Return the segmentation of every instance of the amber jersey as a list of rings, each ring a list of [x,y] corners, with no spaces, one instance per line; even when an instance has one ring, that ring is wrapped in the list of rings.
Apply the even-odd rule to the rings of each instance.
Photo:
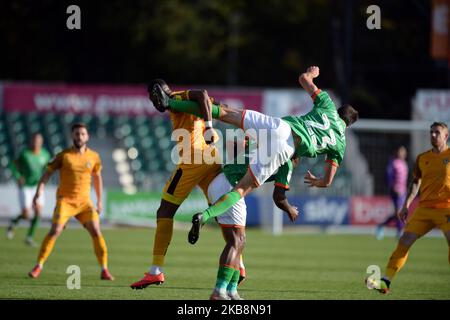
[[[203,134],[205,129],[205,123],[203,119],[194,115],[175,111],[170,111],[170,117],[174,131],[178,129],[185,129],[177,132],[181,134],[175,134],[174,137],[178,141],[179,153],[179,160],[178,164],[184,165],[185,164],[203,164],[203,161],[199,163],[193,161],[202,160],[204,152],[210,146],[205,142]],[[189,90],[185,91],[181,91],[173,92],[171,96],[172,99],[181,100],[190,100],[189,95]],[[180,138],[180,135],[184,133],[187,137],[190,141],[188,142],[182,140],[185,138]],[[184,152],[186,148],[190,148],[190,156]],[[213,97],[210,102],[214,102]],[[217,141],[217,135],[214,140]]]
[[[74,201],[87,201],[90,199],[91,181],[92,174],[100,172],[102,167],[100,156],[94,151],[88,148],[86,150],[83,154],[79,153],[75,148],[69,148],[56,155],[54,159],[49,163],[47,169],[52,172],[56,170],[60,170],[60,180],[57,192],[57,198]]]
[[[441,154],[434,153],[430,150],[421,154],[417,157],[413,173],[414,177],[422,179],[419,191],[419,207],[430,208],[450,208],[450,150],[448,147],[446,151],[439,153]]]

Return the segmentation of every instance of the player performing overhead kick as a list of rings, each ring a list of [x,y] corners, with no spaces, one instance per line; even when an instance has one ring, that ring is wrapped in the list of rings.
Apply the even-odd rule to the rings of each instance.
[[[211,206],[202,212],[194,215],[192,221],[192,227],[189,233],[188,240],[193,245],[198,239],[201,226],[210,218],[219,216],[227,210],[242,198],[266,181],[274,172],[293,156],[314,158],[321,154],[327,154],[325,172],[322,178],[316,177],[309,170],[305,177],[305,183],[312,187],[328,187],[332,182],[337,169],[344,157],[346,143],[345,138],[345,129],[358,120],[358,113],[351,105],[345,105],[337,109],[327,92],[319,90],[312,79],[319,77],[319,67],[313,66],[299,77],[299,82],[312,98],[314,102],[313,110],[302,116],[288,116],[281,118],[273,117],[251,110],[241,110],[230,108],[226,106],[212,106],[211,111],[219,109],[219,115],[214,117],[224,122],[232,124],[245,130],[247,134],[257,139],[258,151],[251,160],[247,173],[232,190],[221,197]],[[160,109],[170,108],[185,112],[192,113],[192,104],[183,105],[171,99],[162,89],[159,85],[155,85],[151,93]]]

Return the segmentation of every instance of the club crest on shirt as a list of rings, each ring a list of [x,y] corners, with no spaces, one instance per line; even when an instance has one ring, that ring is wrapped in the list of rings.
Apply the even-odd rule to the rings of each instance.
[[[443,161],[443,164],[446,165],[450,163],[450,159],[449,158],[445,158]]]
[[[92,165],[90,161],[89,160],[86,164],[86,168],[91,169]]]

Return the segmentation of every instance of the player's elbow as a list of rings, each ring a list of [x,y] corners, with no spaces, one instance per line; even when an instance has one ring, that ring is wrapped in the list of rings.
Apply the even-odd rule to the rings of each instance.
[[[307,75],[306,73],[302,73],[299,77],[299,83],[303,86],[308,83],[308,79],[309,80]]]
[[[201,98],[206,100],[209,97],[208,94],[207,90],[203,89],[201,90],[200,91]]]
[[[274,202],[277,206],[281,204],[285,199],[286,201],[286,197],[283,193],[279,192],[274,192],[272,197]]]
[[[323,181],[323,187],[326,188],[330,187],[332,183],[332,180],[334,179],[327,179]]]

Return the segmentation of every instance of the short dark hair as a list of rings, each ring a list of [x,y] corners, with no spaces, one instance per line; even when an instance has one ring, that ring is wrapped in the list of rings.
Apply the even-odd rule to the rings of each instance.
[[[435,122],[430,126],[430,130],[432,127],[439,126],[447,130],[448,132],[448,127],[446,123],[442,122]]]
[[[164,90],[166,94],[170,95],[172,91],[171,92],[170,88],[166,82],[162,79],[154,79],[148,84],[147,89],[148,93],[151,93],[152,90],[154,85],[157,84],[159,84],[163,90]]]
[[[347,104],[345,104],[337,110],[340,117],[346,123],[347,127],[348,127],[358,120],[359,116],[359,115],[358,111],[354,109],[351,105]]]
[[[72,134],[76,129],[83,128],[85,128],[87,131],[88,129],[86,125],[87,124],[81,123],[76,123],[72,125],[71,130]]]

